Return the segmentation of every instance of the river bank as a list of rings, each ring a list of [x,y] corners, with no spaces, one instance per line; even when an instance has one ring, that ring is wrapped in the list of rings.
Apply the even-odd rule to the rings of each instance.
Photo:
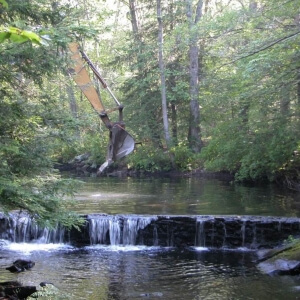
[[[91,162],[89,153],[85,153],[75,157],[70,162],[61,162],[56,164],[55,168],[63,172],[69,172],[81,177],[120,177],[118,178],[127,177],[161,177],[180,178],[191,177],[213,179],[217,179],[229,182],[235,182],[235,173],[227,171],[222,171],[214,172],[201,168],[194,169],[187,171],[172,169],[168,171],[148,171],[140,169],[129,168],[127,164],[123,161],[119,161],[118,164],[113,164],[107,168],[101,173],[99,173],[99,167],[101,166]],[[273,182],[268,181],[270,180],[251,181],[243,182],[243,184],[252,185],[265,185],[270,183],[274,183],[278,186],[297,192],[300,192],[300,182],[294,179],[292,180],[286,176]]]
[[[69,172],[81,177],[151,177],[171,177],[175,178],[194,177],[199,177],[223,180],[229,182],[234,180],[234,174],[225,171],[219,172],[210,172],[200,168],[188,171],[182,171],[173,169],[169,171],[159,171],[151,172],[143,170],[139,170],[128,168],[126,164],[118,162],[118,165],[113,165],[105,169],[103,173],[98,172],[100,165],[95,164],[91,164],[89,160],[89,154],[85,153],[77,156],[72,160],[68,162],[61,162],[56,164],[55,168],[62,172]]]

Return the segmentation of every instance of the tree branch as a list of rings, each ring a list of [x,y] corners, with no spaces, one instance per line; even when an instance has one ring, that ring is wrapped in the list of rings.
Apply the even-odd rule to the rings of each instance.
[[[237,58],[229,62],[224,64],[217,68],[218,69],[219,69],[227,65],[233,64],[234,63],[238,61],[249,57],[266,50],[270,48],[279,43],[283,42],[283,41],[293,37],[299,34],[300,32],[300,31],[298,31],[294,33],[287,36],[281,38],[260,49],[250,53],[250,54],[245,55]]]

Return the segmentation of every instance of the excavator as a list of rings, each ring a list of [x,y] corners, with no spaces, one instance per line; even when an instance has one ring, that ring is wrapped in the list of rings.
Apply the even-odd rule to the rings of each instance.
[[[85,53],[80,48],[78,44],[74,42],[69,44],[69,47],[71,55],[72,65],[68,71],[80,89],[86,97],[109,131],[109,141],[106,160],[99,168],[98,173],[102,173],[104,169],[111,165],[115,161],[130,154],[135,149],[135,143],[133,138],[125,129],[125,124],[123,120],[123,110],[124,106],[120,104],[97,69]],[[107,90],[114,100],[117,106],[114,108],[106,110],[100,97],[90,78],[87,67],[91,69],[95,76],[100,82],[103,87]],[[119,120],[116,122],[111,122],[108,116],[108,113],[119,110]]]

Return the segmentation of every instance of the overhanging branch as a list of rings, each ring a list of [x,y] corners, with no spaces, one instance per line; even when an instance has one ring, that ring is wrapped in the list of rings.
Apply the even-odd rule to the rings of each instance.
[[[249,57],[266,50],[272,47],[277,44],[281,43],[282,42],[299,34],[300,32],[300,31],[298,31],[294,33],[287,36],[281,38],[273,42],[266,46],[261,48],[258,50],[252,52],[248,54],[237,58],[227,63],[223,64],[219,67],[216,69],[219,69],[223,67],[234,63],[238,61]]]

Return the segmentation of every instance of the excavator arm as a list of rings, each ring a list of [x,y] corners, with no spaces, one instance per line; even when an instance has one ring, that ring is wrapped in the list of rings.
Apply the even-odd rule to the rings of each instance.
[[[103,170],[115,161],[131,153],[134,149],[135,143],[132,137],[125,129],[125,125],[123,121],[123,107],[117,100],[96,68],[92,63],[85,53],[81,51],[77,43],[70,43],[69,47],[71,54],[71,58],[73,63],[71,68],[69,68],[69,72],[80,89],[89,101],[105,125],[109,130],[109,142],[106,160],[99,168],[99,173],[103,172]],[[86,64],[91,69],[104,88],[106,88],[117,104],[117,108],[110,110],[105,110],[103,103],[94,86],[87,71]],[[111,122],[108,116],[108,113],[114,110],[119,110],[119,122]]]

